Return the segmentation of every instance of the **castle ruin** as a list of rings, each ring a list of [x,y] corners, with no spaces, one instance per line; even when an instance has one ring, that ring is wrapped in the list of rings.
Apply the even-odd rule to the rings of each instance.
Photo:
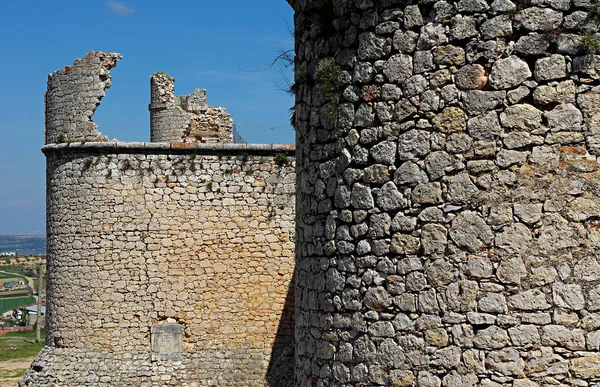
[[[295,365],[294,386],[497,387],[591,386],[600,384],[600,167],[600,44],[598,3],[590,0],[300,0],[291,2],[295,10],[296,142],[295,187],[277,167],[272,154],[259,160],[266,165],[263,195],[273,192],[259,209],[258,229],[276,230],[262,252],[283,261],[289,226],[290,197],[295,193]],[[240,348],[239,343],[272,341],[277,323],[247,319],[230,331],[206,330],[195,323],[208,313],[207,322],[224,326],[238,301],[223,287],[209,288],[219,302],[205,303],[200,295],[208,282],[246,284],[249,265],[222,274],[216,270],[220,259],[231,259],[223,267],[235,265],[239,255],[226,253],[211,255],[221,241],[205,238],[203,233],[221,230],[229,244],[239,236],[231,212],[223,211],[227,197],[208,191],[196,207],[189,199],[201,191],[190,162],[191,152],[213,160],[198,166],[199,176],[237,166],[236,156],[209,156],[214,148],[231,149],[235,146],[187,142],[186,126],[177,127],[177,142],[143,144],[84,143],[44,146],[48,159],[49,316],[47,345],[23,380],[26,385],[58,384],[248,386],[271,381],[267,365],[275,356],[262,346]],[[78,117],[47,126],[47,136],[66,129],[78,139],[97,142],[98,133]],[[183,337],[181,346],[165,352],[151,337]],[[282,282],[270,310],[285,314],[286,282]],[[245,177],[215,173],[220,188]],[[219,208],[208,221],[192,222],[206,208]],[[275,272],[291,281],[292,261]],[[258,285],[278,277],[266,267]],[[239,200],[253,196],[241,188]],[[161,274],[175,269],[174,279]],[[109,65],[115,56],[102,56]],[[85,320],[82,314],[103,317]],[[127,319],[115,321],[126,310]]]
[[[49,75],[46,109],[47,202],[48,267],[46,344],[21,384],[35,386],[140,386],[163,385],[182,386],[235,385],[262,386],[273,362],[293,340],[294,196],[294,147],[289,145],[249,145],[232,143],[231,118],[224,109],[207,105],[205,90],[197,90],[189,96],[174,97],[174,79],[160,72],[151,77],[151,143],[124,143],[107,140],[90,118],[112,81],[109,71],[122,56],[101,52],[91,52],[71,66]]]
[[[151,142],[176,142],[219,143],[233,143],[232,129],[233,121],[224,108],[215,108],[207,104],[206,90],[196,89],[192,94],[184,96],[174,96],[174,79],[167,74],[158,72],[151,77],[151,97],[150,112]]]

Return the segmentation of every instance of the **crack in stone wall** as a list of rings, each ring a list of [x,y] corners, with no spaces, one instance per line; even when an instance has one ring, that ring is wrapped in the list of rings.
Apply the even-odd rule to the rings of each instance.
[[[110,71],[122,57],[120,54],[95,51],[91,51],[81,59],[77,59],[69,66],[48,75],[48,88],[45,97],[45,140],[46,144],[77,141],[108,141],[108,138],[97,130],[97,126],[92,120],[93,115],[111,84],[111,78]]]

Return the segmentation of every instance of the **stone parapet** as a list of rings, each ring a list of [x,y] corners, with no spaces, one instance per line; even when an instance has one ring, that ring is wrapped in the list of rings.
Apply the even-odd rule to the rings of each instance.
[[[42,147],[42,152],[47,155],[56,152],[106,152],[108,151],[116,153],[157,152],[172,152],[205,154],[225,152],[226,150],[228,155],[232,155],[262,153],[272,154],[283,153],[293,156],[295,152],[295,146],[291,144],[234,144],[214,143],[206,144],[202,143],[162,142],[70,142],[72,143],[49,144]]]

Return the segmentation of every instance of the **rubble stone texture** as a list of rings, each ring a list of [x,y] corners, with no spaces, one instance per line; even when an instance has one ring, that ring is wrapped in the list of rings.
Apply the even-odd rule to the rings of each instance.
[[[97,125],[91,121],[91,118],[111,84],[111,78],[110,71],[122,57],[120,54],[91,51],[82,59],[76,59],[72,65],[48,75],[48,90],[45,96],[45,144],[77,140],[82,141],[108,141],[106,137],[96,130]]]
[[[269,366],[293,339],[294,195],[294,166],[276,161],[275,154],[290,154],[289,148],[281,147],[268,150],[260,147],[231,149],[223,156],[211,145],[180,149],[166,143],[162,149],[142,143],[72,143],[44,147],[48,163],[48,303],[46,347],[34,362],[22,385],[30,386],[77,385],[163,386],[222,385],[263,386]],[[156,360],[151,345],[153,327],[170,321],[183,327],[182,348],[178,361]]]
[[[110,83],[109,68],[120,55],[92,52],[70,69],[50,75],[46,145],[43,150],[47,158],[47,254],[48,260],[46,345],[19,384],[23,386],[262,386],[277,379],[272,369],[293,369],[293,361],[278,365],[293,356],[294,314],[294,254],[295,174],[293,145],[201,144],[209,138],[220,140],[223,136],[202,124],[216,121],[200,119],[209,111],[225,113],[207,106],[204,90],[177,99],[186,110],[176,107],[198,125],[185,132],[187,142],[134,143],[102,142],[77,126],[64,132],[69,141],[56,144],[57,129],[69,125],[53,121],[58,112],[70,111],[72,123],[88,122],[93,111],[77,110],[79,101],[86,101]],[[82,81],[94,80],[93,87],[81,88]],[[56,97],[70,95],[64,102]],[[105,83],[95,80],[100,73]],[[100,100],[94,96],[94,110]]]
[[[430,0],[292,0],[296,15],[296,153],[295,385],[299,387],[383,386],[488,387],[597,386],[600,382],[600,264],[597,251],[600,246],[600,132],[600,57],[584,50],[598,35],[598,6],[590,1]],[[232,188],[221,168],[243,168],[234,156],[218,160],[202,153],[202,168],[193,167],[192,150],[162,149],[160,144],[114,146],[114,150],[91,151],[98,144],[73,147],[51,145],[46,148],[49,158],[49,230],[50,275],[49,342],[23,380],[29,384],[150,385],[252,385],[265,380],[275,386],[292,377],[265,378],[268,347],[239,344],[273,338],[273,318],[220,328],[223,321],[238,321],[232,310],[241,306],[228,290],[231,285],[250,297],[262,293],[242,287],[255,273],[254,259],[238,267],[217,249],[223,239],[238,247],[240,256],[247,251],[243,226],[232,233],[219,233],[245,217],[228,211],[230,193],[250,201],[262,212],[267,203],[250,188]],[[151,355],[149,332],[170,330],[160,324],[181,324],[184,328],[182,361],[154,362],[150,359],[179,358],[171,351]],[[281,250],[279,235],[290,235],[287,222],[280,233],[258,249],[263,255]],[[217,235],[219,239],[196,241],[195,227]],[[278,269],[269,265],[257,283],[270,282]],[[192,282],[199,290],[211,285],[216,282],[213,297],[186,287]],[[259,161],[267,173],[277,166],[276,157]],[[259,230],[278,229],[264,213]],[[272,315],[281,314],[283,302],[275,304],[264,301]],[[282,195],[280,212],[287,213],[290,195]],[[221,313],[206,317],[206,303]],[[206,204],[210,216],[196,220]],[[227,191],[213,192],[212,179]],[[98,312],[103,318],[80,318]],[[283,361],[293,356],[285,349]],[[274,367],[287,368],[276,359]]]
[[[420,387],[513,386],[595,386],[600,384],[600,302],[599,222],[600,208],[600,56],[584,52],[583,36],[596,38],[600,23],[596,2],[582,1],[447,0],[433,1],[326,0],[322,1],[295,1],[297,116],[296,386],[409,386]]]
[[[179,96],[174,96],[174,78],[165,73],[157,72],[151,78],[151,102],[150,107],[151,142],[180,142],[219,143],[233,143],[232,126],[233,122],[226,109],[213,107],[207,104],[206,89],[196,89],[191,95]]]

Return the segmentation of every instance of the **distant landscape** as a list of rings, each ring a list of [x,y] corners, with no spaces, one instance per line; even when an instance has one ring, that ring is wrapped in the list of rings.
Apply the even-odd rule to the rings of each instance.
[[[0,253],[5,252],[15,252],[22,256],[25,255],[46,255],[46,236],[31,236],[9,235],[0,235]]]

